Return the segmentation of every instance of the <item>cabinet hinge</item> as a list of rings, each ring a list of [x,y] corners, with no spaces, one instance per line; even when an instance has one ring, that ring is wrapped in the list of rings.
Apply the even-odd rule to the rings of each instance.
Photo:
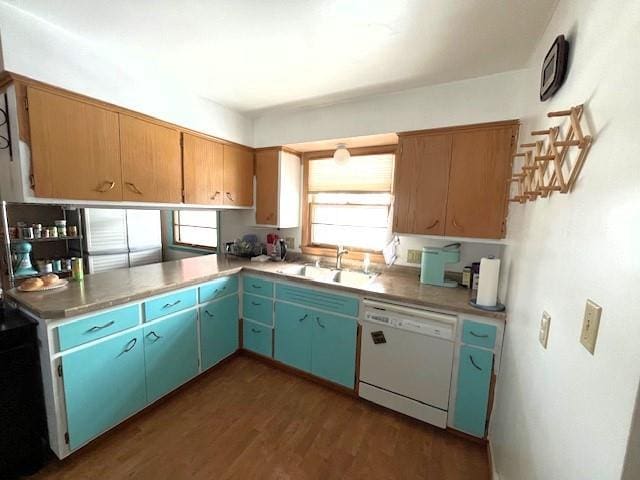
[[[29,103],[28,98],[25,94],[24,101],[24,108],[27,112],[29,109]]]
[[[63,377],[63,370],[62,363],[60,363],[57,368],[57,372],[59,377]]]
[[[64,437],[65,443],[68,444],[69,444],[69,433],[67,432],[65,432]]]

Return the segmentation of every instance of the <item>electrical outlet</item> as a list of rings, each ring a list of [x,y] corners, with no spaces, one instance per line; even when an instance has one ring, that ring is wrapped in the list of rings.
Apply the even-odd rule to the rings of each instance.
[[[417,250],[409,249],[407,252],[407,262],[409,263],[420,264],[422,260],[422,252],[421,250]]]
[[[587,300],[585,310],[582,329],[580,339],[581,343],[593,356],[597,339],[602,308],[594,302],[590,300]]]
[[[543,312],[540,324],[539,335],[539,341],[543,348],[547,349],[547,347],[551,317],[545,310]]]

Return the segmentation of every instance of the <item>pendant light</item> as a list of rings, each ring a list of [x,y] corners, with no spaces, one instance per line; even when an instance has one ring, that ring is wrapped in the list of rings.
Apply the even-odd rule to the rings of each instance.
[[[349,161],[350,157],[350,151],[346,148],[346,144],[340,142],[336,147],[333,157],[334,161],[339,165],[344,165]]]

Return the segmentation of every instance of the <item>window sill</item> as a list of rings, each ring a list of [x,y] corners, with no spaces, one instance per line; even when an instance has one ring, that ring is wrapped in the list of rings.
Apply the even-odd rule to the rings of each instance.
[[[351,251],[342,258],[357,261],[363,261],[366,254],[368,254],[372,263],[384,263],[384,257],[382,254],[378,253],[354,250],[349,250]],[[337,253],[335,248],[320,247],[312,246],[302,246],[301,250],[303,254],[335,258]]]
[[[215,254],[218,252],[212,249],[201,248],[190,246],[173,244],[168,246],[168,249],[176,251],[181,251],[185,252],[203,254],[201,255]]]

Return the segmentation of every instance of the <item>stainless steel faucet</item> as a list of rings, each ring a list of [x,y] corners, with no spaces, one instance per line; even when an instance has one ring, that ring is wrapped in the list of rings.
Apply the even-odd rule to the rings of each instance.
[[[349,251],[345,249],[344,248],[343,246],[339,245],[338,247],[337,245],[336,264],[336,269],[338,270],[342,269],[342,256],[349,253]]]

